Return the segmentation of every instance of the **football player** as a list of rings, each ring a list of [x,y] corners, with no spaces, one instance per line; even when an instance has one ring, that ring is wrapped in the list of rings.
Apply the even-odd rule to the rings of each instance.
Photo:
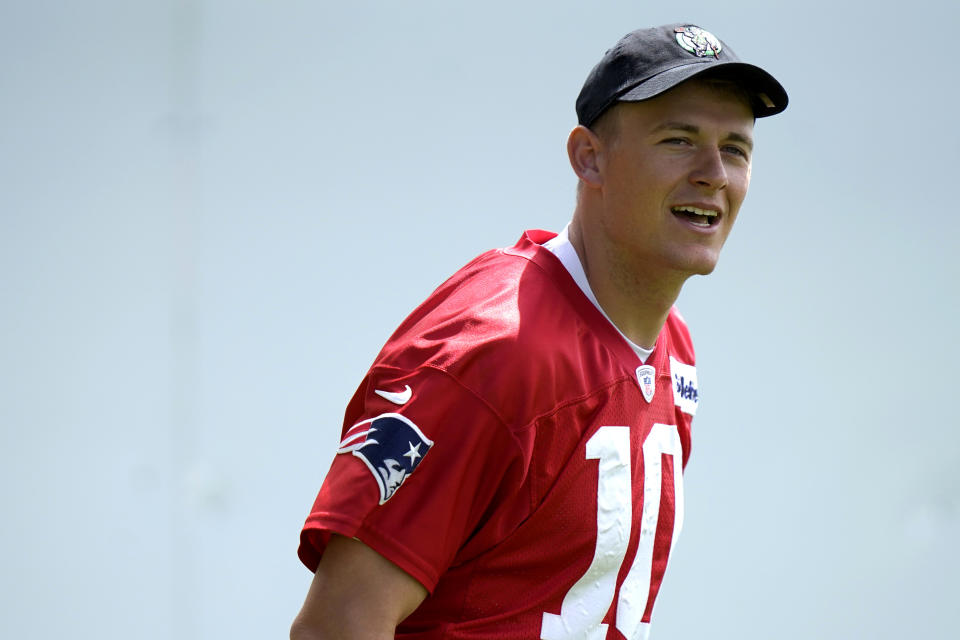
[[[741,61],[728,46],[700,26],[676,24],[631,32],[606,53],[587,78],[575,105],[579,121],[567,140],[568,159],[579,181],[573,218],[562,232],[526,231],[514,246],[481,254],[446,281],[401,324],[382,349],[346,409],[340,446],[301,534],[299,557],[315,575],[291,638],[447,638],[500,639],[647,638],[655,598],[683,520],[682,471],[690,452],[691,424],[700,396],[689,329],[673,305],[686,279],[713,271],[750,183],[755,118],[777,114],[788,105],[785,90],[767,71]]]

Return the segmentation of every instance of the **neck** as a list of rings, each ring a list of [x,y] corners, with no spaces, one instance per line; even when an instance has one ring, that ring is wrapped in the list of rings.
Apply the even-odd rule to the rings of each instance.
[[[601,307],[617,328],[633,342],[647,349],[653,349],[660,331],[688,275],[659,271],[652,265],[643,265],[643,269],[631,268],[633,264],[628,256],[615,255],[598,243],[591,244],[587,235],[581,232],[576,214],[569,230],[570,240],[578,255],[591,288]]]

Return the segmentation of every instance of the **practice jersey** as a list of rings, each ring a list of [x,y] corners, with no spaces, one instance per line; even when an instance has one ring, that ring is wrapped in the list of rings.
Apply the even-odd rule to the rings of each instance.
[[[483,253],[447,280],[398,327],[381,351],[347,407],[340,446],[301,534],[300,559],[314,571],[332,532],[359,539],[421,582],[430,593],[418,609],[397,628],[397,638],[493,639],[644,638],[670,552],[681,528],[683,510],[682,471],[690,452],[691,419],[699,400],[693,350],[684,321],[672,310],[645,365],[618,332],[582,292],[557,258],[540,245],[554,234],[528,230],[513,247]]]

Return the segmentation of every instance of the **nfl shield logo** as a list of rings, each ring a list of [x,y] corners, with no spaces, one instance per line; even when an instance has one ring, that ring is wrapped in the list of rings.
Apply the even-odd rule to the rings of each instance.
[[[644,398],[649,404],[653,399],[656,387],[655,380],[655,368],[650,365],[643,365],[636,369],[637,378]]]

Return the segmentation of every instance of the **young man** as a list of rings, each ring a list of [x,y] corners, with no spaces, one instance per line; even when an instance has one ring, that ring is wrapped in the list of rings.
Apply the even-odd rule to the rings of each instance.
[[[722,42],[697,26],[678,24],[632,32],[610,49],[588,77],[577,101],[578,124],[568,138],[568,156],[580,183],[572,222],[559,234],[528,230],[514,247],[484,253],[452,276],[404,321],[388,341],[347,407],[340,446],[301,535],[300,558],[316,574],[291,638],[542,638],[645,638],[668,556],[682,526],[682,471],[690,452],[690,425],[699,397],[689,332],[673,305],[687,277],[712,271],[749,186],[754,118],[780,113],[788,104],[784,88],[764,70],[740,62]]]

